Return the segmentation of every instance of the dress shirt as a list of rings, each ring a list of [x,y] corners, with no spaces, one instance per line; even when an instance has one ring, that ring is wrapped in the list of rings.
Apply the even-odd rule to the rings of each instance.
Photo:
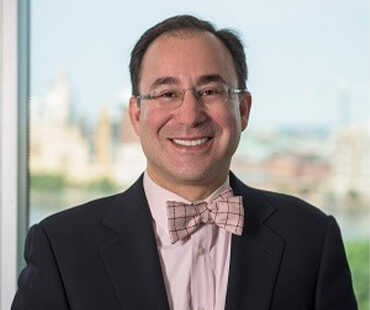
[[[174,193],[163,188],[154,182],[145,171],[143,184],[145,193],[153,220],[153,225],[165,284],[171,310],[223,310],[225,306],[230,257],[231,233],[221,229],[213,223],[203,224],[188,238],[171,244],[168,230],[167,207],[167,201],[171,200],[188,203],[190,202]],[[226,182],[203,201],[209,202],[230,185],[228,176]]]

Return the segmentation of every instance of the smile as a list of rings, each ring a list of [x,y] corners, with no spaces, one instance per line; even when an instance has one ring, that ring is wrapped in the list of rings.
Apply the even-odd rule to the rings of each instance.
[[[205,138],[184,140],[182,139],[172,139],[173,142],[180,145],[185,146],[195,146],[203,144],[207,142],[210,138],[206,138],[208,137]]]

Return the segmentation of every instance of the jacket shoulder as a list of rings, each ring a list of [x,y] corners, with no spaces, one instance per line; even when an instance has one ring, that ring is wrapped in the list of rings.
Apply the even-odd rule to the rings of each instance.
[[[243,195],[246,201],[246,209],[251,208],[251,212],[260,214],[264,212],[260,210],[269,210],[268,213],[281,214],[287,216],[287,218],[296,217],[320,218],[324,219],[328,217],[323,211],[302,199],[292,195],[260,189],[255,188],[245,184],[244,182],[239,179],[231,172],[230,181],[232,187],[237,194]],[[271,210],[275,210],[272,213]]]
[[[270,208],[274,210],[268,218],[264,222],[268,227],[286,240],[289,240],[296,244],[308,242],[314,240],[320,245],[329,228],[330,224],[333,220],[332,216],[328,215],[317,207],[297,197],[290,195],[263,190],[251,189],[250,193],[252,193],[265,202]]]
[[[319,207],[315,206],[308,202],[298,197],[289,194],[281,193],[270,191],[265,190],[253,189],[257,195],[263,196],[269,204],[274,206],[277,209],[282,212],[286,212],[304,216],[309,216],[321,218],[326,218],[327,214],[322,210]]]
[[[123,193],[119,193],[111,196],[104,197],[87,202],[67,209],[59,212],[47,217],[40,222],[40,226],[47,227],[55,227],[61,225],[65,226],[66,225],[70,227],[76,225],[74,224],[81,225],[82,222],[84,225],[89,222],[99,221],[115,204],[117,200],[119,200]]]

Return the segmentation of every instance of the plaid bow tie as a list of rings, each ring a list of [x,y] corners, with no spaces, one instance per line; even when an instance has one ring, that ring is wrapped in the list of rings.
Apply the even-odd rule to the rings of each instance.
[[[242,203],[242,196],[233,196],[232,188],[228,188],[209,203],[202,201],[188,204],[181,202],[171,201],[167,201],[167,207],[168,223],[170,238],[172,243],[185,238],[198,229],[199,225],[202,223],[214,223],[225,230],[238,235],[242,234],[244,219],[244,211]]]

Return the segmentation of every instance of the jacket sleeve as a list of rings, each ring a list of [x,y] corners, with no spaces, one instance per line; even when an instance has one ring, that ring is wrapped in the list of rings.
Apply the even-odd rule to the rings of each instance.
[[[35,309],[42,310],[46,309],[61,310],[70,310],[63,285],[60,272],[54,256],[53,251],[47,236],[41,225],[34,225],[30,230],[26,239],[24,255],[27,265],[20,275],[18,281],[18,289],[12,304],[11,310],[24,310]]]
[[[352,283],[350,270],[348,264],[342,239],[339,227],[334,218],[330,215],[325,238],[322,249],[321,260],[318,276],[318,280],[316,288],[316,310],[329,310],[333,309],[340,310],[357,310],[357,304],[354,293]]]

